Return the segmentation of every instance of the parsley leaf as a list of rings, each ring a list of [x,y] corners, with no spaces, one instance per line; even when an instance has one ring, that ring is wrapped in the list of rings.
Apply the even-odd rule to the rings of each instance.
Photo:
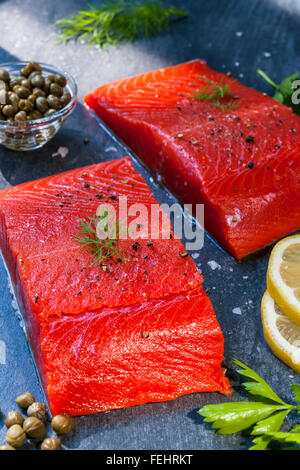
[[[256,401],[244,401],[207,405],[201,408],[198,412],[204,419],[205,422],[212,423],[212,428],[216,430],[218,434],[230,434],[249,429],[253,438],[250,450],[265,450],[272,441],[283,443],[289,442],[293,444],[300,444],[300,424],[291,429],[289,432],[280,432],[281,426],[289,412],[297,409],[300,413],[300,406],[295,406],[284,402],[264,380],[254,371],[238,360],[233,359],[236,364],[240,367],[237,372],[244,377],[251,380],[241,383],[249,394]],[[300,401],[300,385],[291,385],[296,400]],[[295,449],[298,447],[291,447]]]
[[[294,86],[294,82],[298,79],[300,73],[296,73],[282,80],[281,84],[276,84],[266,73],[261,70],[257,70],[257,73],[269,84],[276,90],[274,96],[273,94],[273,99],[287,106],[292,108],[294,113],[300,115],[300,102],[297,96],[299,92],[295,93],[296,89]],[[295,101],[293,98],[294,92],[296,97]]]

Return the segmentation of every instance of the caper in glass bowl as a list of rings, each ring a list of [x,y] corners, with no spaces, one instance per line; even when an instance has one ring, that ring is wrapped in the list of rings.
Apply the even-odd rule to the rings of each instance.
[[[27,151],[37,149],[46,144],[57,132],[74,109],[78,100],[76,83],[70,74],[54,66],[42,63],[30,62],[0,63],[0,144],[15,151]]]

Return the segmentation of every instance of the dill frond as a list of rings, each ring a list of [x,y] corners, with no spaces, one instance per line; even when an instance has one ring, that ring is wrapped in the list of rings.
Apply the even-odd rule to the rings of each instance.
[[[87,267],[90,267],[97,263],[101,265],[103,261],[116,255],[120,259],[124,261],[119,250],[115,246],[115,242],[119,237],[122,232],[127,231],[122,227],[122,223],[118,219],[115,223],[110,223],[108,217],[108,212],[103,212],[105,213],[101,216],[88,217],[86,221],[79,219],[80,224],[77,227],[77,234],[73,237],[81,246],[80,248],[88,251],[93,260],[93,262]],[[98,237],[99,231],[97,228],[98,224],[100,224],[101,230],[106,234],[105,238]]]
[[[223,78],[219,83],[214,82],[206,77],[200,76],[199,77],[206,85],[200,89],[199,89],[191,96],[194,98],[203,101],[209,102],[216,107],[222,110],[223,112],[231,110],[236,108],[238,104],[237,97],[232,95],[230,92],[229,85],[225,83]]]
[[[88,9],[79,11],[78,14],[72,14],[55,22],[58,29],[62,41],[67,42],[74,39],[84,38],[88,36],[88,41],[90,45],[98,44],[101,47],[106,47],[123,42],[132,42],[140,37],[144,36],[148,38],[159,34],[169,26],[171,17],[180,17],[184,18],[188,16],[187,12],[172,5],[163,4],[160,0],[137,0],[133,1],[119,0],[106,0],[99,6],[88,5]]]

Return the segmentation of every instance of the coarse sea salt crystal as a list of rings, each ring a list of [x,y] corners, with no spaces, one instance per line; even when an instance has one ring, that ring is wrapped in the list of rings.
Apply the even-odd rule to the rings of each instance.
[[[239,307],[235,307],[234,309],[233,307],[232,313],[233,313],[237,315],[241,315],[242,313],[241,308]]]
[[[221,265],[216,262],[217,261],[211,260],[212,261],[208,261],[207,265],[208,264],[212,270],[216,270],[216,269],[220,270],[221,269]]]

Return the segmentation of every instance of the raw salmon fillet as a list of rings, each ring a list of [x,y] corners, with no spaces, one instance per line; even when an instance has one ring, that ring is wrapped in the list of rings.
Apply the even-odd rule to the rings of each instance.
[[[279,238],[300,228],[300,118],[289,108],[253,89],[244,86],[233,78],[211,70],[202,59],[147,73],[101,86],[85,96],[85,102],[125,143],[129,145],[150,169],[182,203],[205,204],[205,228],[222,246],[238,259],[271,243]],[[234,99],[232,108],[221,109],[210,102],[194,98],[195,93],[204,92],[208,79],[223,86],[228,84],[230,94]]]
[[[202,287],[203,278],[178,238],[169,230],[167,238],[140,238],[119,240],[115,242],[124,260],[114,256],[92,266],[90,254],[82,249],[74,237],[78,220],[94,216],[101,201],[109,203],[116,209],[121,198],[126,196],[128,207],[134,203],[144,204],[148,209],[157,204],[144,179],[134,170],[129,157],[74,170],[17,186],[0,191],[0,246],[14,286],[19,305],[24,317],[31,346],[52,414],[65,413],[76,415],[88,414],[150,402],[169,400],[188,393],[206,391],[219,391],[225,394],[230,393],[229,384],[222,367],[224,339],[210,301]]]

